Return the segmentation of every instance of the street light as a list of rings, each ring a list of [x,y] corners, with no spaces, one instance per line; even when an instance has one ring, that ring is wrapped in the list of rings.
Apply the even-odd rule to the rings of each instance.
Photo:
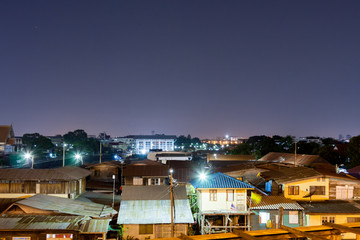
[[[83,158],[81,154],[77,153],[76,155],[75,153],[75,158],[76,160],[81,161],[82,166],[83,164]]]
[[[200,174],[200,180],[204,181],[207,177],[207,175],[203,172],[201,173]]]
[[[34,165],[34,156],[30,153],[32,152],[28,152],[24,154],[24,158],[28,160],[31,160],[31,169],[33,169]]]

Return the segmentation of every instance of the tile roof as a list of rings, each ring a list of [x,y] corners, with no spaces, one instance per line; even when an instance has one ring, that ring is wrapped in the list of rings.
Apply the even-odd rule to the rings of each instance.
[[[120,206],[120,210],[118,216],[117,224],[152,224],[171,223],[171,204],[170,200],[137,200],[133,201],[122,201]],[[174,200],[174,223],[194,223],[194,222],[190,207],[189,202],[186,198],[186,200]]]
[[[0,143],[7,144],[14,144],[14,135],[13,130],[11,125],[0,125]],[[10,139],[9,137],[10,135]]]
[[[112,219],[91,219],[86,217],[78,216],[60,216],[38,215],[28,215],[24,216],[20,215],[16,216],[11,215],[5,216],[0,216],[0,230],[20,230],[24,231],[29,230],[67,230],[80,231],[80,233],[106,233],[108,230],[109,223]]]
[[[170,186],[168,185],[164,185],[156,186],[152,185],[150,186],[122,186],[122,201],[125,200],[170,200]],[[185,186],[181,185],[177,185],[174,189],[174,199],[181,200],[179,199],[188,200],[187,196]]]
[[[54,180],[77,180],[89,176],[91,173],[91,171],[82,168],[71,166],[61,167],[63,168],[49,169],[0,169],[0,179],[3,180],[41,180],[45,181]]]
[[[284,210],[304,210],[304,208],[299,204],[295,201],[286,198],[282,196],[263,196],[262,195],[261,202],[257,204],[253,202],[251,202],[251,209],[266,210],[277,210],[280,208],[278,207],[283,207]],[[249,205],[250,203],[250,196],[248,199]]]
[[[98,217],[107,217],[112,214],[116,214],[117,212],[111,208],[104,205],[91,202],[87,202],[76,200],[58,197],[47,195],[43,195],[39,194],[33,196],[14,203],[14,205],[23,205],[31,207],[38,209],[52,211],[58,213],[83,216]]]
[[[239,180],[219,172],[207,176],[204,180],[197,179],[190,182],[195,188],[254,188],[254,186],[252,186]]]
[[[304,207],[306,213],[347,213],[360,214],[360,205],[354,201],[336,200],[328,200],[330,201],[316,202],[298,202],[300,203],[302,207]]]

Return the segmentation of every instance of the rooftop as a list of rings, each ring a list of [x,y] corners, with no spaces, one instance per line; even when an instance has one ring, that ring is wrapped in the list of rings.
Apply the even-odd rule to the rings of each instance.
[[[0,179],[5,180],[41,180],[45,181],[56,180],[77,180],[86,177],[91,174],[91,171],[82,168],[71,166],[61,167],[63,168],[49,169],[0,169]]]
[[[192,180],[190,183],[195,187],[193,188],[247,188],[252,189],[255,187],[250,185],[239,180],[219,172],[207,176],[206,179],[201,180],[201,179]]]

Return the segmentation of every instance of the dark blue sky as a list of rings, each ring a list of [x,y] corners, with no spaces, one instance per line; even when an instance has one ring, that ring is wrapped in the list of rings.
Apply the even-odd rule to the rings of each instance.
[[[0,2],[0,76],[3,101],[0,124],[13,124],[16,135],[32,132],[38,132],[45,135],[62,134],[80,128],[91,134],[97,134],[102,131],[115,135],[160,133],[173,134],[189,134],[200,137],[210,137],[228,134],[236,136],[248,136],[260,134],[272,134],[304,136],[312,135],[336,137],[340,134],[360,135],[360,78],[360,1],[354,1],[192,1],[27,1],[10,1]]]

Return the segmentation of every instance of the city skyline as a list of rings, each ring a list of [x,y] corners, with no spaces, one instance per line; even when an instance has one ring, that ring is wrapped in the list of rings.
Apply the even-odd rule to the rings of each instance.
[[[178,2],[150,1],[112,2],[86,1],[69,2],[63,1],[11,1],[0,3],[0,28],[2,32],[0,40],[0,76],[5,104],[1,116],[1,125],[13,124],[16,135],[38,132],[43,135],[63,134],[82,128],[89,134],[96,135],[104,131],[112,136],[159,133],[181,135],[190,134],[195,137],[206,138],[228,135],[243,137],[258,135],[281,135],[335,137],[349,134],[353,136],[359,135],[360,112],[358,108],[360,84],[359,78],[360,50],[359,14],[360,1],[303,1],[299,2],[279,1],[274,2],[212,1],[184,1]]]

